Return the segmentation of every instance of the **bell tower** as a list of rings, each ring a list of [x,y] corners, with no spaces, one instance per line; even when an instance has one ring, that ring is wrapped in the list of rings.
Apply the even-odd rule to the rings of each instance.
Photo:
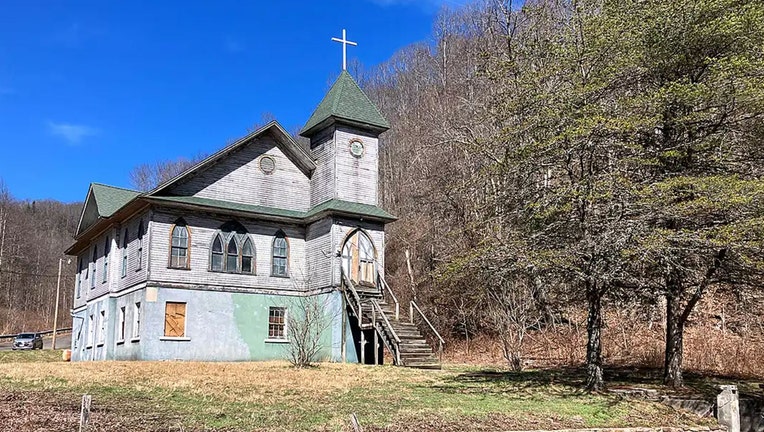
[[[389,128],[389,124],[347,71],[343,70],[299,134],[310,139],[312,151],[317,160],[317,167],[311,179],[311,207],[332,199],[376,206],[378,204],[378,136]]]

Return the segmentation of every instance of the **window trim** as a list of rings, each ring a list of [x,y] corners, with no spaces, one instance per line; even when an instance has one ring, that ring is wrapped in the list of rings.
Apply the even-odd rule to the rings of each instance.
[[[98,259],[97,248],[97,244],[93,246],[93,254],[92,265],[90,289],[95,289],[97,276],[97,263]]]
[[[132,329],[132,333],[131,342],[135,342],[140,340],[140,338],[142,306],[141,302],[134,302],[133,306]]]
[[[109,256],[111,248],[111,241],[110,236],[107,235],[105,240],[104,247],[104,258],[102,266],[103,274],[101,283],[104,284],[108,282],[109,260]]]
[[[163,334],[160,338],[160,340],[190,340],[190,337],[188,337],[187,325],[188,315],[188,303],[183,301],[165,301],[165,309],[164,313],[165,317],[165,324],[163,330]],[[183,332],[181,336],[171,336],[167,335],[167,317],[168,307],[170,304],[177,305],[181,304],[185,306],[183,307],[184,311]]]
[[[126,306],[121,306],[118,311],[117,330],[117,344],[124,343],[126,334]]]
[[[183,218],[178,218],[172,226],[169,233],[168,268],[172,269],[187,270],[191,269],[190,263],[191,261],[191,242],[192,234],[190,228]],[[185,228],[187,236],[186,239],[186,258],[185,256],[186,266],[174,266],[172,262],[172,252],[174,248],[182,248],[173,246],[173,237],[176,227],[181,227]]]
[[[141,270],[143,266],[143,248],[144,226],[143,219],[140,219],[138,227],[137,246],[137,265],[135,271]]]
[[[97,347],[103,346],[106,340],[106,310],[101,310],[99,314],[99,332],[97,340]]]
[[[121,278],[125,278],[127,275],[129,263],[129,231],[126,227],[123,234],[122,244],[121,267]]]
[[[290,343],[288,336],[288,308],[285,306],[269,306],[269,310],[268,317],[265,342],[272,343]],[[279,309],[283,311],[283,337],[272,337],[270,333],[271,321],[271,311],[275,309]]]
[[[290,243],[288,238],[283,230],[278,230],[275,234],[272,241],[271,248],[271,253],[270,255],[271,259],[270,268],[271,266],[270,275],[271,277],[286,278],[290,278]],[[285,258],[286,263],[285,266],[285,274],[282,275],[274,273],[274,258],[276,258],[275,253],[275,245],[276,241],[281,238],[285,239],[286,246],[286,257],[278,256],[278,258]]]
[[[244,240],[241,244],[239,255],[239,266],[241,274],[253,275],[257,275],[257,270],[256,259],[257,255],[255,243],[247,233]],[[245,272],[243,268],[244,248],[248,241],[251,246],[252,254],[246,256],[251,258],[251,271]]]

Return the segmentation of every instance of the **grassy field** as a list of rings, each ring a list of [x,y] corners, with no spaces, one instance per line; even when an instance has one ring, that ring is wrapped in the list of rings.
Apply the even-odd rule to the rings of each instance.
[[[87,393],[93,396],[92,430],[115,431],[277,430],[300,431],[325,431],[348,430],[350,413],[356,413],[365,430],[416,431],[551,429],[575,427],[672,426],[699,426],[711,423],[655,402],[622,399],[611,395],[590,395],[580,392],[575,385],[576,373],[532,371],[525,373],[511,373],[493,369],[448,365],[441,371],[427,371],[387,366],[374,367],[344,364],[322,364],[314,368],[297,370],[284,363],[101,362],[64,363],[60,361],[60,351],[0,353],[0,425],[18,432],[37,430],[69,431],[76,430],[81,395]]]

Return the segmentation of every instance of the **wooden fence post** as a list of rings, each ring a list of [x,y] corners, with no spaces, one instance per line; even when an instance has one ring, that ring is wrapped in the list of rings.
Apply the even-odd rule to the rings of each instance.
[[[82,432],[84,427],[89,423],[91,405],[92,399],[91,395],[86,394],[82,397],[80,418],[79,427],[79,432]]]
[[[362,432],[363,430],[359,422],[355,413],[352,413],[350,417],[351,421],[351,425],[353,429],[354,432]]]

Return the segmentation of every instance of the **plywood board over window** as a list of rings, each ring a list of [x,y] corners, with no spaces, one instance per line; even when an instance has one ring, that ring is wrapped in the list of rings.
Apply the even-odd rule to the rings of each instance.
[[[185,337],[186,311],[186,303],[174,302],[166,302],[165,315],[165,322],[164,337]]]

